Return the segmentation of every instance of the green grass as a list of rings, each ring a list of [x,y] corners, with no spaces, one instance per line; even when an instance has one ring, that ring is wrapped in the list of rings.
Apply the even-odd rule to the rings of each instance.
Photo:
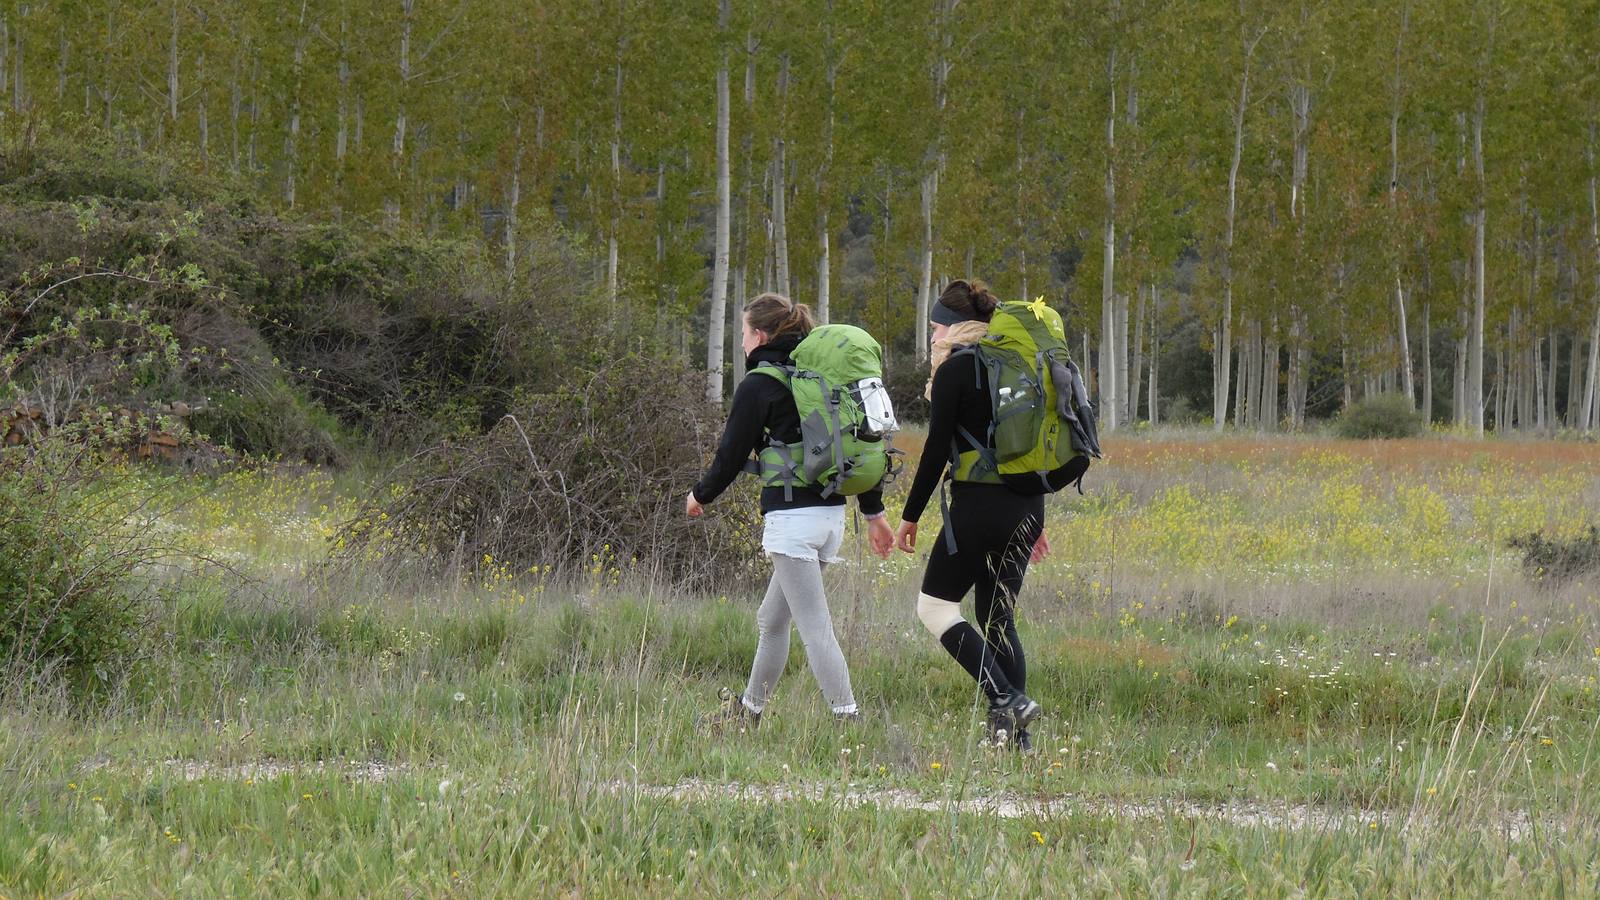
[[[36,828],[69,835],[53,841],[32,840],[13,823],[0,826],[0,846],[17,890],[49,895],[86,886],[98,894],[275,895],[549,895],[577,889],[598,895],[862,895],[892,886],[912,896],[1071,893],[1204,896],[1293,895],[1312,885],[1319,896],[1450,895],[1469,885],[1475,893],[1591,895],[1597,886],[1590,851],[1564,841],[1508,843],[1491,833],[1378,829],[1316,835],[1181,819],[1128,820],[1073,814],[1042,823],[958,813],[885,811],[804,800],[773,806],[718,801],[690,804],[597,791],[561,791],[540,787],[565,774],[536,766],[497,771],[497,778],[404,777],[378,785],[354,785],[329,777],[286,778],[254,785],[220,780],[186,783],[160,779],[90,797],[77,790],[33,811]]]
[[[23,813],[0,817],[0,895],[372,896],[377,895],[784,895],[943,894],[1320,895],[1595,894],[1600,807],[1593,788],[1600,660],[1589,588],[1546,594],[1510,567],[1481,574],[1344,565],[1329,581],[1195,574],[1176,558],[1139,562],[1068,548],[1031,575],[1021,614],[1033,693],[1047,705],[1032,757],[982,747],[974,687],[914,619],[917,560],[878,562],[849,547],[850,562],[829,572],[830,600],[867,721],[840,730],[818,697],[797,638],[779,693],[757,732],[706,736],[692,724],[722,686],[741,687],[755,643],[753,591],[682,597],[606,569],[570,585],[489,562],[457,581],[397,581],[378,566],[340,574],[310,566],[348,489],[315,474],[221,480],[174,527],[242,560],[259,579],[247,587],[219,573],[182,578],[178,598],[161,612],[155,653],[134,666],[124,690],[90,708],[55,690],[8,681],[0,705],[0,808]],[[1471,508],[1470,490],[1416,476],[1456,508]],[[1287,828],[1254,816],[1298,811],[1323,818],[1313,827]],[[1209,463],[1201,482],[1238,485],[1236,462]],[[1008,798],[1021,814],[998,818],[970,805],[975,798]],[[1111,514],[1133,520],[1160,506],[1125,498]],[[1230,504],[1269,519],[1265,489]],[[689,783],[702,791],[675,801],[658,789]],[[722,789],[737,782],[766,792],[740,799]],[[880,799],[877,807],[838,800],[861,791]],[[1493,553],[1453,534],[1461,553]]]

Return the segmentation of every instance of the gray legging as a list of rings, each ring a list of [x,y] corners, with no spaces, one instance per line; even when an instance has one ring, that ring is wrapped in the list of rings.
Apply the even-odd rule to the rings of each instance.
[[[774,553],[770,554],[774,567],[773,577],[757,615],[759,640],[744,698],[747,705],[758,710],[766,705],[787,663],[791,621],[798,626],[812,672],[826,700],[835,711],[851,710],[855,705],[848,668],[833,628],[822,582],[823,564],[815,560],[801,559]]]

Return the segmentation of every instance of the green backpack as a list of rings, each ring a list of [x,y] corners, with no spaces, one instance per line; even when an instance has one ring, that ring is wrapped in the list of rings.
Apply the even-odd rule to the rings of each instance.
[[[1079,493],[1090,458],[1101,458],[1093,410],[1082,378],[1068,351],[1061,316],[1040,298],[1032,303],[1004,302],[993,313],[987,335],[978,343],[958,353],[972,353],[988,376],[988,389],[994,412],[987,434],[979,437],[958,426],[959,437],[952,447],[952,477],[956,480],[1005,484],[1021,494],[1052,493],[1049,476],[1069,466]]]
[[[859,494],[880,486],[895,473],[890,457],[898,454],[889,438],[898,428],[882,377],[881,346],[865,331],[852,325],[832,324],[814,328],[792,353],[793,367],[763,363],[751,371],[782,381],[793,393],[801,423],[801,442],[789,445],[773,439],[745,468],[760,477],[763,487],[783,487],[788,501],[796,485],[819,488],[822,496]]]

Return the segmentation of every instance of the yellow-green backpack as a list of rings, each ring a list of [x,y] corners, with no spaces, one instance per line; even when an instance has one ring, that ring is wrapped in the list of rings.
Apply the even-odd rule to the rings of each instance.
[[[952,451],[953,477],[957,480],[1005,484],[1021,494],[1052,493],[1050,475],[1070,465],[1075,468],[1078,491],[1090,458],[1101,458],[1094,413],[1081,374],[1068,353],[1062,317],[1041,298],[1033,302],[1003,302],[994,310],[986,337],[967,349],[986,373],[994,414],[986,435],[974,435],[961,428]]]

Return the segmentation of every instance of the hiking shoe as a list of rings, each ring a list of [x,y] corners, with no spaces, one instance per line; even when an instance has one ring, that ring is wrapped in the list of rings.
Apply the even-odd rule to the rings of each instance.
[[[759,727],[762,714],[750,710],[743,701],[742,695],[724,688],[718,690],[719,704],[717,709],[697,716],[695,723],[697,728],[703,731],[717,733],[728,727],[736,727],[741,733]]]
[[[1025,733],[1027,726],[1043,712],[1042,706],[1021,692],[1012,693],[1004,702],[991,704],[988,713],[988,720],[991,736],[997,743],[1015,743],[1018,733]]]
[[[833,713],[836,724],[843,725],[850,725],[859,724],[865,720],[861,712],[858,710],[847,712],[837,712]]]
[[[1031,754],[1033,750],[1030,734],[1025,728],[1018,728],[1012,743],[1013,748],[1019,753],[1024,754]]]
[[[1033,750],[1031,735],[1026,728],[1012,728],[1010,722],[996,715],[991,715],[988,724],[987,745],[996,748],[1007,748],[1022,754],[1031,754]]]

